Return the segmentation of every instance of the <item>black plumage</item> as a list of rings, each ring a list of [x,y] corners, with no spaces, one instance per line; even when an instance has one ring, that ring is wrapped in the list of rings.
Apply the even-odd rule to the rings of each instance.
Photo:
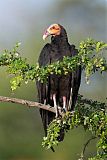
[[[78,92],[80,86],[81,76],[81,67],[77,67],[77,69],[73,72],[66,75],[58,75],[52,74],[54,75],[49,75],[47,84],[39,82],[37,82],[37,85],[39,102],[45,104],[43,103],[48,104],[56,107],[56,113],[57,111],[57,106],[63,107],[66,112],[68,110],[73,111],[74,109],[75,103],[76,103]],[[40,67],[42,67],[44,66],[63,59],[64,56],[70,56],[70,57],[74,56],[78,54],[78,50],[77,49],[76,50],[74,45],[70,45],[68,42],[67,34],[63,26],[59,25],[58,25],[60,29],[60,33],[55,35],[53,33],[51,34],[51,32],[47,34],[49,34],[52,35],[50,45],[49,43],[45,45],[40,54],[38,62],[39,62]],[[40,112],[44,128],[45,132],[45,137],[47,134],[47,127],[50,123],[55,117],[55,114],[51,112],[41,109],[40,108]],[[59,139],[59,141],[63,140],[64,136],[63,130],[60,134]],[[48,28],[48,31],[51,31],[53,26],[53,29],[55,29],[55,25],[51,25],[50,30]],[[56,100],[56,105],[55,103]]]

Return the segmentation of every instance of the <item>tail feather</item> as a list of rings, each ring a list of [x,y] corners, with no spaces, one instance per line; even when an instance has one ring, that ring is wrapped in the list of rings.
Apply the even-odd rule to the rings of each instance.
[[[40,113],[43,125],[45,133],[45,136],[47,136],[47,130],[48,126],[53,120],[54,118],[55,120],[55,114],[51,112],[41,109],[40,108]]]
[[[44,129],[45,133],[45,136],[47,136],[47,130],[48,126],[55,118],[55,114],[51,112],[41,109],[40,108],[40,112],[41,116]],[[64,129],[61,129],[59,133],[58,140],[59,142],[63,141],[64,137]],[[53,147],[52,146],[51,149],[54,153],[55,151]]]
[[[64,131],[64,129],[61,129],[58,137],[58,141],[60,142],[64,140],[64,134],[65,136]]]
[[[52,146],[51,149],[54,153],[55,151],[53,147]]]

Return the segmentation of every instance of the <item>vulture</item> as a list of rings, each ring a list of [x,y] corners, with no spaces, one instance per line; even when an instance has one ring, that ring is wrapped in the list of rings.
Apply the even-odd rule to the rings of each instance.
[[[81,76],[81,66],[78,66],[75,71],[66,75],[61,75],[51,74],[48,76],[47,83],[41,83],[39,80],[37,83],[38,96],[39,102],[43,104],[47,104],[51,106],[55,107],[56,114],[53,113],[42,109],[40,109],[41,118],[42,120],[45,132],[45,137],[47,134],[47,129],[48,125],[52,122],[52,120],[59,116],[58,111],[58,106],[62,107],[62,109],[64,112],[69,111],[73,111],[76,103],[78,92],[80,86]],[[59,24],[51,24],[46,30],[43,35],[43,39],[44,41],[47,37],[51,36],[51,43],[47,43],[43,48],[40,54],[38,61],[40,67],[45,67],[45,66],[55,62],[58,61],[62,61],[64,56],[67,56],[72,57],[78,54],[78,50],[76,49],[74,45],[70,45],[68,41],[68,39],[66,31],[63,26],[62,26]],[[61,130],[58,141],[62,141],[64,137],[64,132],[62,131]]]

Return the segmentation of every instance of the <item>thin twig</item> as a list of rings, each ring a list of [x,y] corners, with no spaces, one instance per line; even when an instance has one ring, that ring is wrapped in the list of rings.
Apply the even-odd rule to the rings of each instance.
[[[92,140],[98,138],[95,136],[93,137],[91,137],[84,145],[83,151],[81,153],[80,160],[83,160],[85,152],[87,146],[90,142]]]

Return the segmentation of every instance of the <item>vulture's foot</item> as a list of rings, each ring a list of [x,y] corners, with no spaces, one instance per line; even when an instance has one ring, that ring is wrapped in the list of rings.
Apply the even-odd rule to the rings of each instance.
[[[67,104],[67,100],[66,96],[63,96],[63,111],[66,113],[68,110]]]
[[[56,114],[56,116],[54,117],[58,118],[59,116],[58,107],[56,101],[56,94],[53,94],[53,98],[54,106]]]

